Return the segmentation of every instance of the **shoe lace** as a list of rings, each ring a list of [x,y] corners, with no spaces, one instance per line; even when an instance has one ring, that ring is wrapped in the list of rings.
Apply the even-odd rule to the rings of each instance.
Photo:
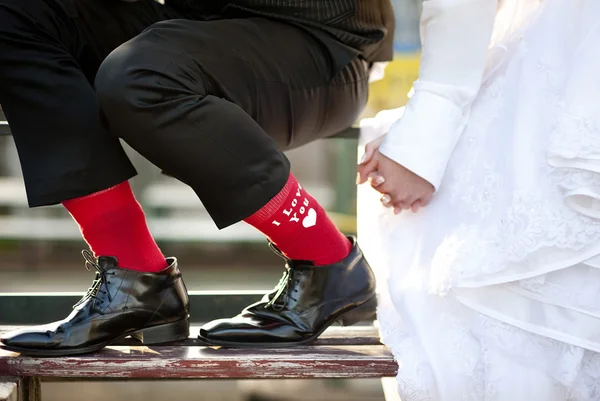
[[[288,266],[286,266],[286,270],[276,287],[274,288],[275,294],[265,306],[267,308],[272,307],[274,310],[279,311],[283,310],[288,304],[290,300],[296,301],[298,300],[291,295],[298,290],[293,288],[294,284],[299,283],[299,279],[295,277],[295,271]],[[298,270],[299,275],[303,273]]]
[[[107,276],[116,274],[113,272],[107,272],[98,262],[98,261],[89,250],[83,250],[82,255],[85,260],[85,267],[89,272],[93,267],[96,271],[96,276],[91,286],[83,297],[72,308],[76,308],[90,298],[97,300],[101,303],[105,301],[98,295],[101,293],[107,296],[110,303],[112,301],[112,297],[109,291],[101,290],[102,284],[111,284]],[[100,311],[97,311],[101,314],[104,314]]]

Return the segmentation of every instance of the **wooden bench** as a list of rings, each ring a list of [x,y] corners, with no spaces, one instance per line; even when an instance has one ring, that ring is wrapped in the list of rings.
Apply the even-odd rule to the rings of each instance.
[[[265,291],[189,291],[193,323],[189,340],[169,344],[146,347],[131,339],[125,339],[99,353],[61,358],[46,358],[26,357],[12,352],[0,351],[0,381],[13,391],[16,383],[20,383],[21,388],[19,401],[40,401],[39,390],[41,381],[62,381],[104,379],[186,379],[333,378],[374,378],[396,376],[397,366],[388,350],[380,343],[377,331],[372,325],[346,328],[335,326],[327,330],[316,343],[310,346],[286,349],[229,349],[206,347],[197,340],[198,327],[204,322],[224,316],[232,316],[245,306],[259,300]],[[82,293],[0,293],[0,334],[14,328],[62,319],[65,312],[81,297]]]
[[[175,343],[145,347],[131,339],[126,339],[97,353],[78,356],[44,358],[23,356],[17,353],[0,350],[0,376],[13,378],[0,380],[0,389],[5,388],[14,395],[11,401],[41,401],[40,383],[44,380],[125,379],[242,379],[371,378],[392,377],[396,375],[398,366],[385,346],[381,345],[375,327],[359,327],[350,328],[330,327],[315,344],[305,347],[273,349],[231,349],[203,346],[196,338],[198,327],[192,328],[192,336],[187,340]],[[0,325],[0,333],[15,328]]]

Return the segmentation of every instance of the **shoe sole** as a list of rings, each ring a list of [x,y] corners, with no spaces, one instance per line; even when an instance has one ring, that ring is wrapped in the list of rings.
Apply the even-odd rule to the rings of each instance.
[[[201,329],[198,339],[207,346],[217,346],[227,348],[289,348],[299,346],[309,345],[318,339],[321,334],[330,326],[338,320],[344,326],[350,326],[359,322],[372,319],[376,314],[377,299],[375,295],[360,305],[343,312],[324,325],[318,332],[307,338],[300,341],[292,342],[275,342],[271,343],[267,342],[239,342],[216,340],[210,339],[202,335]]]
[[[162,325],[149,327],[124,334],[112,340],[99,344],[80,348],[64,349],[53,349],[51,350],[27,348],[12,346],[0,343],[0,349],[23,354],[23,355],[41,357],[54,357],[86,354],[99,351],[117,341],[129,336],[139,340],[141,345],[149,345],[173,342],[187,339],[189,336],[190,319],[188,315],[186,319],[175,322]]]

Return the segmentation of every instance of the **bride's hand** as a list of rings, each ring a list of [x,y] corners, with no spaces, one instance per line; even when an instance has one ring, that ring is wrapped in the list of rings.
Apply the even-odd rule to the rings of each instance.
[[[379,139],[368,144],[365,150],[365,154],[358,168],[359,177],[357,183],[362,184],[369,180],[373,188],[384,195],[382,198],[382,202],[385,206],[394,208],[394,213],[398,213],[404,209],[412,209],[414,213],[421,207],[426,206],[430,201],[434,192],[434,188],[432,184],[380,153],[378,150],[383,138]]]
[[[373,188],[385,182],[385,179],[376,171],[367,171],[361,167],[369,162],[373,157],[376,152],[386,136],[384,135],[368,143],[365,147],[365,151],[359,164],[358,168],[357,185],[363,184],[368,180]]]

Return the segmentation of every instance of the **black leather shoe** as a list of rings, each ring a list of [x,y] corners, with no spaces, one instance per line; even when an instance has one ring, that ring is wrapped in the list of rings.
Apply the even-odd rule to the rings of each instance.
[[[210,345],[230,347],[284,347],[308,344],[316,340],[325,329],[338,320],[344,325],[349,325],[374,318],[376,309],[375,278],[357,243],[355,238],[349,238],[353,244],[351,253],[341,262],[325,266],[314,266],[311,262],[289,260],[271,244],[274,251],[286,260],[286,271],[278,286],[260,301],[244,309],[240,315],[230,319],[222,319],[211,322],[201,328],[199,339]]]
[[[29,355],[42,356],[56,356],[80,354],[97,351],[118,339],[128,336],[138,339],[143,344],[154,344],[186,339],[189,335],[189,301],[186,288],[175,258],[166,259],[170,266],[157,273],[144,273],[117,267],[117,260],[112,257],[100,257],[96,260],[89,251],[83,251],[87,269],[93,268],[97,270],[96,278],[85,296],[75,305],[72,313],[63,320],[45,325],[30,327],[7,333],[0,340],[1,348]]]

